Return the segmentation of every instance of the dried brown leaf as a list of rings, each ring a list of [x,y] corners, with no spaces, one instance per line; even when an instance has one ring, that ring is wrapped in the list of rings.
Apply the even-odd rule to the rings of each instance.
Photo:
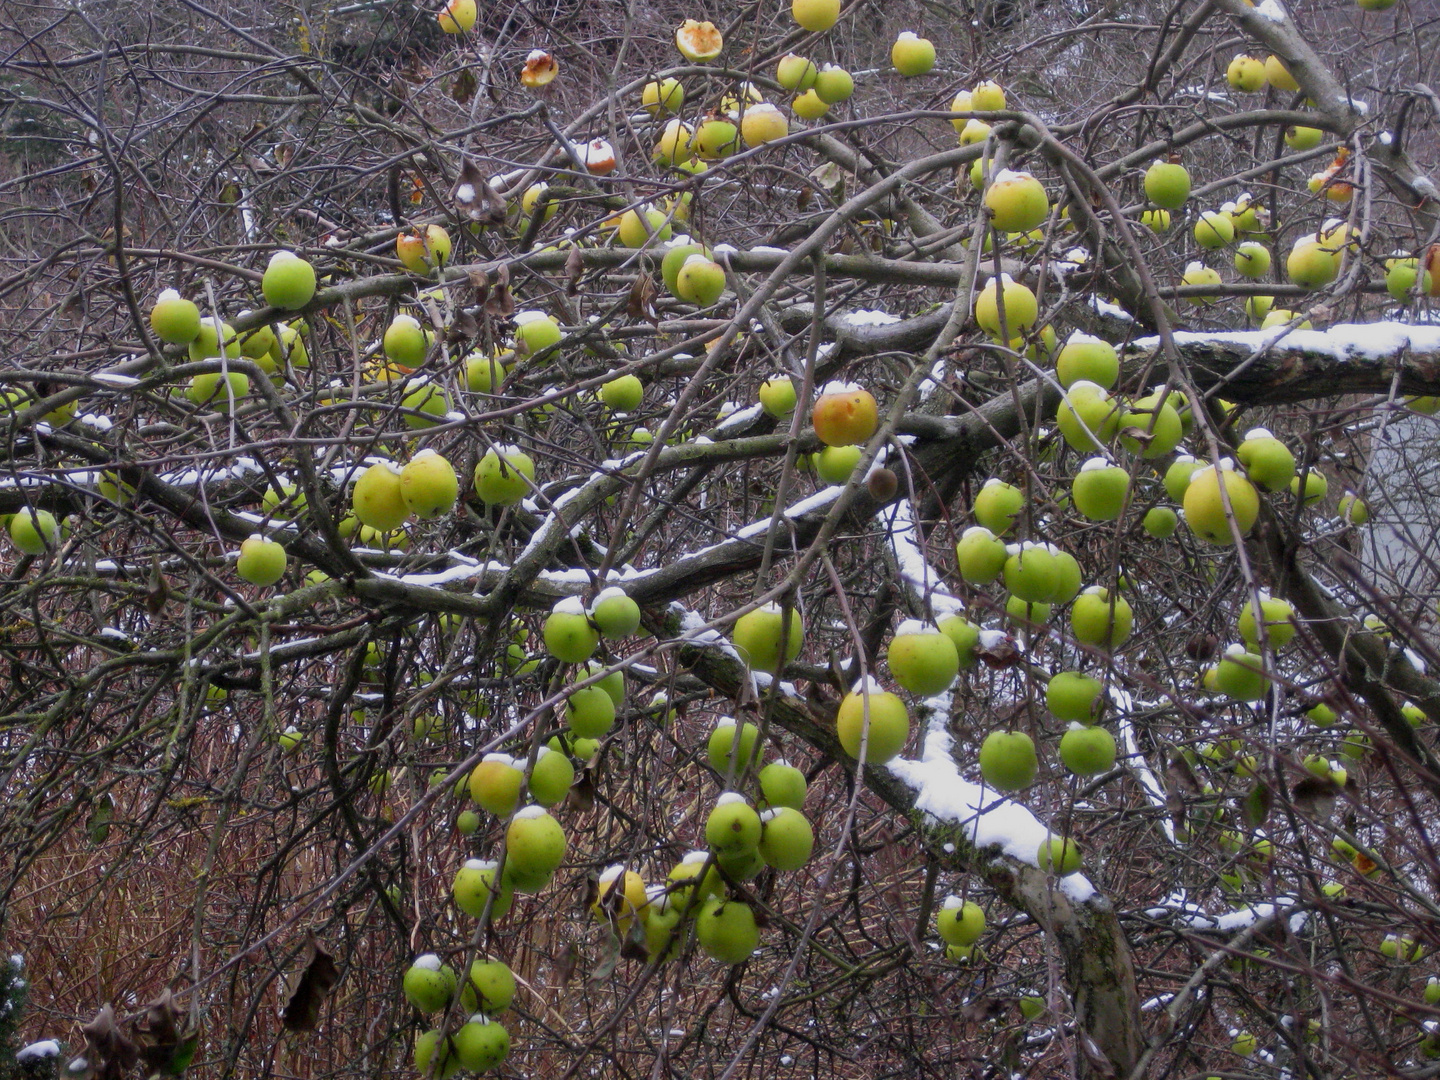
[[[320,1010],[326,997],[339,980],[339,970],[333,958],[320,945],[311,933],[303,949],[300,968],[286,992],[281,1021],[288,1030],[297,1031],[315,1030],[318,1025]]]

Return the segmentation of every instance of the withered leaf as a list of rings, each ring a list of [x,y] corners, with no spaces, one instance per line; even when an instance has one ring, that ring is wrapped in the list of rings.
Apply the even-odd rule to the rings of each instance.
[[[1172,783],[1186,794],[1193,797],[1201,794],[1202,788],[1191,767],[1182,755],[1177,753],[1171,757],[1167,770],[1168,775]]]
[[[474,292],[473,304],[477,306],[484,304],[489,294],[490,284],[489,275],[480,267],[470,267],[466,272],[468,281]]]
[[[460,308],[454,314],[450,328],[449,341],[454,342],[468,341],[480,335],[481,327],[473,310],[469,308]]]
[[[157,999],[148,1005],[136,1023],[136,1037],[149,1077],[182,1075],[192,1062],[199,1044],[200,1026],[181,1026],[187,1014],[174,1003],[171,991],[167,987]]]
[[[465,68],[453,80],[450,92],[452,99],[461,105],[468,104],[473,98],[478,88],[478,82],[471,69]]]
[[[591,767],[585,767],[577,777],[566,796],[566,808],[581,813],[587,812],[593,808],[595,801],[595,785]]]
[[[282,1013],[282,1021],[286,1029],[294,1031],[313,1031],[318,1025],[320,1010],[325,998],[338,982],[339,970],[333,958],[319,944],[314,935],[309,934],[301,956],[301,965],[285,995],[285,1002]]]
[[[460,215],[481,224],[502,224],[507,216],[505,202],[490,184],[488,176],[475,162],[467,158],[463,160],[459,177],[452,192],[452,199]]]
[[[556,972],[561,988],[565,987],[572,979],[579,962],[580,956],[578,948],[573,941],[566,943],[556,961]]]
[[[627,315],[631,318],[645,320],[657,326],[659,321],[654,305],[658,290],[652,277],[647,273],[641,273],[637,277],[631,289],[627,303]]]
[[[1299,811],[1307,816],[1320,821],[1327,820],[1333,813],[1340,788],[1330,779],[1317,776],[1310,776],[1296,783],[1291,793],[1292,800]]]
[[[82,1026],[81,1030],[86,1040],[84,1059],[87,1064],[85,1076],[101,1080],[122,1080],[126,1073],[135,1066],[139,1058],[138,1048],[120,1029],[112,1006],[107,1003],[88,1024]]]
[[[1242,800],[1241,807],[1243,818],[1251,828],[1257,828],[1265,822],[1273,804],[1273,790],[1262,780],[1258,780]]]
[[[170,595],[170,589],[168,581],[162,570],[158,554],[152,557],[152,567],[146,594],[145,605],[150,614],[155,615],[160,613],[166,605]]]
[[[612,931],[607,931],[602,946],[601,956],[596,965],[587,977],[587,981],[593,983],[605,980],[612,975],[621,958],[622,948],[621,942]]]
[[[584,261],[579,246],[572,246],[566,259],[565,272],[567,283],[566,289],[567,295],[574,296],[578,294],[584,271]]]
[[[1023,659],[1023,655],[1015,640],[1007,635],[999,641],[988,647],[983,646],[975,650],[975,655],[991,668],[1000,669],[1017,666]]]
[[[492,288],[484,303],[484,312],[494,319],[509,319],[515,312],[515,301],[510,290],[508,265],[502,264],[496,269],[496,279]]]

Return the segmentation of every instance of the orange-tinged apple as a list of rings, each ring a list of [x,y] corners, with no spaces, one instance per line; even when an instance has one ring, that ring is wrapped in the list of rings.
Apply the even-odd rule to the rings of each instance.
[[[817,437],[828,446],[863,445],[873,436],[878,426],[878,408],[875,398],[866,390],[854,384],[844,383],[832,383],[823,387],[812,411],[812,423]]]

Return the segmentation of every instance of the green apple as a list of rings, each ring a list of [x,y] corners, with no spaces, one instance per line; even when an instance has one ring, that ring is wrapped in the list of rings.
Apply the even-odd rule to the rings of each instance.
[[[761,813],[762,832],[758,850],[766,864],[781,872],[801,869],[809,860],[814,844],[813,827],[798,809],[782,806],[768,809]]]
[[[1236,471],[1230,459],[1222,459],[1220,466],[1204,466],[1193,473],[1183,496],[1182,507],[1186,523],[1195,534],[1215,544],[1227,544],[1233,542],[1230,526],[1231,516],[1226,513],[1223,498],[1228,498],[1237,532],[1243,537],[1248,534],[1258,517],[1260,504],[1258,492],[1248,479]],[[1224,494],[1222,498],[1222,477]]]
[[[739,134],[736,124],[727,119],[713,115],[700,123],[696,130],[691,146],[698,156],[706,160],[720,160],[739,150]]]
[[[248,375],[242,372],[231,371],[226,373],[216,372],[198,374],[192,378],[186,391],[187,398],[197,406],[207,406],[223,413],[229,413],[248,393],[251,384]]]
[[[973,667],[977,663],[976,650],[979,644],[980,628],[961,615],[955,614],[940,619],[937,625],[939,630],[951,639],[956,648],[961,668],[966,669]]]
[[[696,917],[696,939],[705,953],[721,963],[735,965],[747,960],[759,946],[759,930],[752,909],[741,901],[716,899],[707,900]]]
[[[457,987],[457,978],[453,969],[443,963],[433,952],[417,956],[403,976],[402,989],[407,1000],[418,1010],[425,1013],[435,1012],[445,1008],[455,994]]]
[[[754,670],[776,674],[783,665],[795,659],[803,646],[804,624],[799,612],[792,607],[789,615],[788,632],[783,631],[784,623],[780,606],[770,602],[744,615],[736,621],[732,633],[732,640],[742,659]],[[782,660],[781,652],[782,636],[784,637],[784,655]]]
[[[1340,259],[1338,254],[1328,249],[1325,244],[1313,238],[1307,238],[1297,242],[1287,257],[1286,264],[1287,276],[1292,283],[1306,289],[1318,289],[1333,282],[1339,274]]]
[[[1061,348],[1055,362],[1057,380],[1067,389],[1077,382],[1083,380],[1107,390],[1113,387],[1119,376],[1119,358],[1114,346],[1097,337],[1075,330]]]
[[[559,344],[563,335],[558,322],[546,312],[534,310],[524,310],[514,316],[515,328],[515,352],[522,357],[534,356]]]
[[[237,574],[244,580],[256,586],[267,587],[276,583],[284,576],[288,561],[285,549],[281,544],[260,534],[254,534],[242,542],[236,566]]]
[[[1056,564],[1055,555],[1048,545],[1030,542],[1009,545],[1003,573],[1005,588],[1018,599],[1032,603],[1050,602],[1059,585],[1059,569]]]
[[[1002,338],[1000,306],[1004,305],[1004,323],[1010,337],[1021,334],[1036,324],[1039,315],[1038,302],[1033,291],[1023,284],[1015,281],[1007,274],[1002,274],[997,278],[991,278],[976,295],[974,306],[974,317],[979,326],[996,338]]]
[[[1043,185],[1030,173],[1005,169],[996,174],[985,191],[983,203],[991,211],[991,223],[994,228],[1007,233],[1023,233],[1041,226],[1049,215],[1050,205]],[[1007,321],[1013,330],[1020,325],[1017,320],[1009,317],[1009,297],[1007,294]]]
[[[1030,602],[1013,595],[1007,598],[1005,608],[1007,616],[1015,623],[1037,627],[1048,623],[1052,613],[1052,604],[1045,602]]]
[[[1199,215],[1194,228],[1194,236],[1197,243],[1201,248],[1212,250],[1223,247],[1233,242],[1235,238],[1234,224],[1229,215],[1216,211],[1204,211]]]
[[[8,525],[8,532],[14,546],[25,555],[38,556],[58,546],[61,538],[59,525],[53,514],[46,510],[25,506],[11,516]]]
[[[167,289],[161,292],[150,314],[151,328],[164,343],[175,345],[187,345],[198,337],[201,331],[201,319],[198,307],[191,301],[184,299],[175,289]]]
[[[1167,456],[1173,452],[1184,436],[1183,423],[1177,410],[1163,393],[1158,390],[1134,400],[1128,409],[1122,412],[1119,423],[1119,442],[1124,449],[1147,460],[1152,460]]]
[[[1311,150],[1319,146],[1324,137],[1324,133],[1321,129],[1298,125],[1292,125],[1286,129],[1284,140],[1287,146],[1296,151],[1301,152]]]
[[[814,456],[813,461],[817,476],[826,483],[832,485],[843,485],[849,482],[864,452],[864,447],[857,445],[827,446]]]
[[[1218,691],[1236,700],[1253,701],[1264,697],[1270,681],[1264,671],[1263,659],[1259,654],[1248,652],[1244,645],[1236,643],[1227,648],[1216,669],[1215,684]]]
[[[238,336],[231,325],[212,318],[204,318],[201,322],[199,332],[189,343],[187,353],[191,360],[196,361],[220,357],[222,353],[220,342],[224,342],[223,355],[228,358],[238,358],[241,354]]]
[[[528,791],[535,802],[547,808],[562,803],[574,783],[575,769],[568,756],[547,746],[538,747],[535,763],[529,778]]]
[[[601,400],[607,408],[616,413],[627,413],[635,411],[643,401],[644,386],[638,377],[632,374],[614,377],[602,385],[599,394]]]
[[[590,608],[590,618],[603,637],[613,640],[622,640],[635,634],[640,625],[641,613],[638,603],[620,588],[611,586],[601,591],[596,597]]]
[[[514,445],[496,445],[487,450],[475,467],[473,478],[473,487],[476,494],[486,505],[511,506],[518,504],[530,493],[535,475],[534,463],[531,457]]]
[[[546,650],[550,655],[563,662],[570,663],[582,663],[589,659],[598,645],[600,635],[587,614],[583,601],[578,597],[568,597],[556,603],[546,621],[542,631]]]
[[[761,818],[743,795],[735,792],[725,792],[718,798],[715,806],[707,817],[705,833],[710,849],[720,856],[732,858],[757,851],[762,832]]]
[[[891,49],[891,61],[895,68],[902,76],[911,77],[927,74],[934,67],[936,60],[936,50],[932,42],[910,31],[904,31],[899,34]]]
[[[472,1072],[481,1072],[494,1069],[507,1059],[510,1048],[510,1041],[507,1029],[499,1023],[478,1015],[462,1025],[451,1038],[452,1049],[463,1069]]]
[[[1339,498],[1337,512],[1341,520],[1348,525],[1361,526],[1366,524],[1370,518],[1370,514],[1368,506],[1361,497],[1352,492],[1347,491]]]
[[[496,861],[472,859],[465,862],[457,872],[452,885],[452,897],[457,907],[466,914],[477,918],[481,916],[490,897],[495,888],[497,865]],[[499,891],[495,892],[491,913],[492,919],[503,917],[510,909],[513,903],[513,889],[508,880],[502,878]]]
[[[1265,245],[1255,241],[1247,241],[1238,245],[1234,258],[1235,269],[1243,276],[1253,279],[1263,278],[1270,270],[1272,263],[1271,253]]]
[[[1187,170],[1177,162],[1161,161],[1157,160],[1148,167],[1143,179],[1143,186],[1147,198],[1157,206],[1171,210],[1179,209],[1189,197],[1192,183]]]
[[[1210,286],[1219,285],[1222,280],[1219,272],[1198,261],[1192,261],[1186,267],[1181,279],[1181,286]],[[1202,294],[1189,297],[1190,302],[1197,305],[1215,302],[1218,297],[1214,294]]]
[[[909,736],[909,716],[903,701],[897,696],[884,690],[875,680],[868,677],[841,699],[836,716],[836,731],[843,748],[852,759],[861,760],[862,742],[864,751],[863,763],[873,765],[882,764],[896,757],[904,748]]]
[[[1176,531],[1180,520],[1175,510],[1168,507],[1156,506],[1147,511],[1142,521],[1142,526],[1147,534],[1157,539],[1169,539]]]
[[[482,808],[499,817],[508,817],[518,806],[521,786],[524,779],[524,773],[514,758],[505,753],[490,753],[485,755],[470,773],[466,786],[472,800]]]
[[[887,662],[892,676],[901,687],[921,697],[931,697],[948,689],[954,682],[959,670],[959,655],[952,641],[935,627],[915,620],[907,620],[898,627],[887,648]]]
[[[382,349],[387,359],[397,364],[412,368],[417,367],[424,361],[430,345],[430,336],[415,318],[407,314],[402,313],[395,316],[382,337]]]
[[[962,946],[972,945],[980,939],[986,927],[986,919],[983,909],[976,903],[953,896],[947,896],[935,916],[936,929],[941,939],[949,945]]]
[[[540,805],[530,805],[513,814],[506,831],[506,873],[517,891],[528,893],[538,892],[548,884],[564,858],[567,847],[566,835],[557,821]]]
[[[504,1012],[512,1003],[517,989],[515,977],[509,966],[500,961],[484,961],[477,959],[471,963],[468,980],[460,989],[460,1003],[463,1009],[472,1013],[477,1011],[489,1016],[494,1016]]]
[[[410,430],[421,430],[432,427],[443,421],[450,409],[448,397],[442,389],[426,379],[412,379],[406,383],[401,403],[404,422]]]
[[[813,86],[809,92],[814,94],[824,105],[838,104],[848,100],[854,91],[854,80],[848,70],[826,62],[821,68],[816,76]]]
[[[458,479],[454,469],[446,459],[432,449],[427,448],[419,451],[399,473],[400,494],[408,511],[424,521],[439,518],[453,509],[458,497]]]
[[[1167,468],[1163,478],[1163,485],[1168,496],[1177,503],[1182,501],[1194,473],[1204,466],[1202,462],[1187,454],[1182,454],[1177,456]]]
[[[406,520],[410,512],[403,497],[400,476],[402,470],[390,462],[379,462],[368,467],[356,482],[352,494],[352,510],[361,524],[382,533],[389,532],[397,528]]]
[[[1387,259],[1386,287],[1391,297],[1398,303],[1409,303],[1416,296],[1416,279],[1420,276],[1419,259],[1401,257]],[[1427,268],[1420,283],[1419,294],[1423,296],[1432,294],[1433,273]]]
[[[625,211],[618,220],[616,235],[619,244],[625,248],[640,249],[655,247],[670,237],[672,228],[665,211],[646,205]]]
[[[616,718],[616,706],[607,692],[597,684],[573,691],[568,695],[565,716],[566,724],[576,738],[601,738],[611,730]]]
[[[414,1053],[414,1063],[416,1071],[423,1077],[433,1077],[437,1080],[448,1080],[460,1071],[461,1065],[458,1055],[454,1051],[452,1041],[444,1037],[443,1032],[437,1028],[425,1032],[416,1038]],[[439,1055],[438,1064],[435,1058]]]
[[[1255,428],[1248,432],[1237,448],[1237,457],[1251,480],[1270,491],[1281,491],[1288,487],[1295,474],[1295,459],[1290,450],[1265,428]]]
[[[752,757],[759,732],[755,724],[747,722],[740,726],[733,717],[723,716],[718,718],[707,742],[707,757],[712,768],[723,776],[730,774],[732,749],[735,745],[735,738],[738,727],[740,738],[734,767],[737,777],[746,768]]]
[[[683,85],[672,76],[660,80],[647,82],[642,89],[642,106],[653,118],[679,112],[685,101],[685,93]]]
[[[656,165],[664,167],[677,167],[691,155],[690,148],[694,133],[692,127],[677,117],[667,121],[652,149],[652,159]]]
[[[1107,772],[1114,766],[1117,754],[1116,742],[1110,732],[1103,727],[1072,723],[1059,741],[1058,753],[1062,763],[1069,771],[1079,776],[1093,776]]]
[[[1104,458],[1096,457],[1086,461],[1075,475],[1072,482],[1072,500],[1075,507],[1084,517],[1094,521],[1113,521],[1119,518],[1124,508],[1129,491],[1130,479],[1126,469],[1111,464]]]
[[[982,743],[979,753],[979,766],[985,783],[998,791],[1011,792],[1022,790],[1032,784],[1038,770],[1038,760],[1033,740],[1025,732],[996,730],[989,733]]]
[[[618,709],[623,704],[625,697],[625,680],[623,671],[616,670],[602,677],[596,684],[605,689]],[[585,667],[585,676],[588,678],[598,674],[605,669],[605,665],[597,661],[590,661]]]
[[[1129,638],[1133,625],[1133,610],[1123,596],[1116,596],[1112,604],[1109,590],[1100,586],[1092,586],[1085,589],[1072,606],[1071,615],[1072,632],[1077,641],[1094,647],[1112,650],[1120,647]]]
[[[692,303],[701,308],[709,308],[718,302],[727,287],[724,269],[717,263],[702,254],[696,253],[688,256],[677,272],[674,294],[677,298]]]
[[[1046,696],[1046,706],[1057,719],[1074,723],[1093,724],[1101,707],[1102,684],[1100,680],[1076,671],[1063,671],[1052,676],[1047,683]]]
[[[1079,871],[1082,865],[1082,856],[1078,845],[1072,838],[1050,835],[1039,847],[1036,858],[1039,868],[1044,871],[1062,877]]]
[[[790,376],[778,373],[765,380],[759,388],[758,397],[763,410],[769,415],[777,419],[784,418],[792,413],[797,403],[797,393],[795,385]]]
[[[273,254],[262,277],[261,289],[267,303],[275,307],[287,310],[297,310],[306,306],[313,298],[316,291],[316,274],[312,265],[291,251],[281,250]]]
[[[1162,208],[1152,208],[1141,211],[1140,223],[1157,235],[1161,235],[1169,231],[1172,223],[1172,217],[1170,211]]]
[[[1007,534],[1014,526],[1025,504],[1025,497],[1020,488],[995,478],[989,478],[974,499],[972,514],[977,522],[998,537]]]
[[[1328,481],[1323,474],[1312,468],[1305,473],[1302,485],[1302,477],[1297,475],[1290,481],[1291,494],[1300,499],[1303,505],[1310,506],[1322,501],[1328,492]]]
[[[798,810],[802,809],[808,788],[804,773],[781,758],[765,765],[759,772],[758,780],[764,801],[770,807],[788,807]]]
[[[995,581],[1003,571],[1008,556],[1005,543],[988,528],[982,525],[975,525],[965,530],[956,546],[957,567],[963,580],[972,585],[984,585]]]
[[[1227,83],[1234,89],[1248,93],[1261,92],[1265,87],[1267,82],[1264,62],[1254,57],[1242,53],[1235,56],[1230,62],[1226,70]]]
[[[1286,600],[1271,596],[1266,590],[1259,590],[1260,605],[1264,628],[1264,635],[1272,649],[1282,648],[1293,640],[1297,632],[1292,605]],[[1253,650],[1259,650],[1261,636],[1255,615],[1252,600],[1247,598],[1241,610],[1238,620],[1238,628],[1243,642]]]
[[[1082,379],[1070,384],[1056,412],[1056,425],[1065,441],[1073,449],[1082,453],[1093,453],[1114,438],[1120,427],[1121,413],[1118,405],[1104,388],[1095,383]]]

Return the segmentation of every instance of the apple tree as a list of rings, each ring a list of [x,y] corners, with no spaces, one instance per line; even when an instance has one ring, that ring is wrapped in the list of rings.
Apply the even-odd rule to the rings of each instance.
[[[85,0],[7,4],[0,18],[2,553],[0,557],[0,935],[13,957],[0,984],[0,1074],[73,1076],[651,1076],[1434,1076],[1440,1048],[1436,553],[1432,465],[1440,398],[1440,192],[1436,186],[1435,10],[1420,0],[864,3],[499,5]]]

